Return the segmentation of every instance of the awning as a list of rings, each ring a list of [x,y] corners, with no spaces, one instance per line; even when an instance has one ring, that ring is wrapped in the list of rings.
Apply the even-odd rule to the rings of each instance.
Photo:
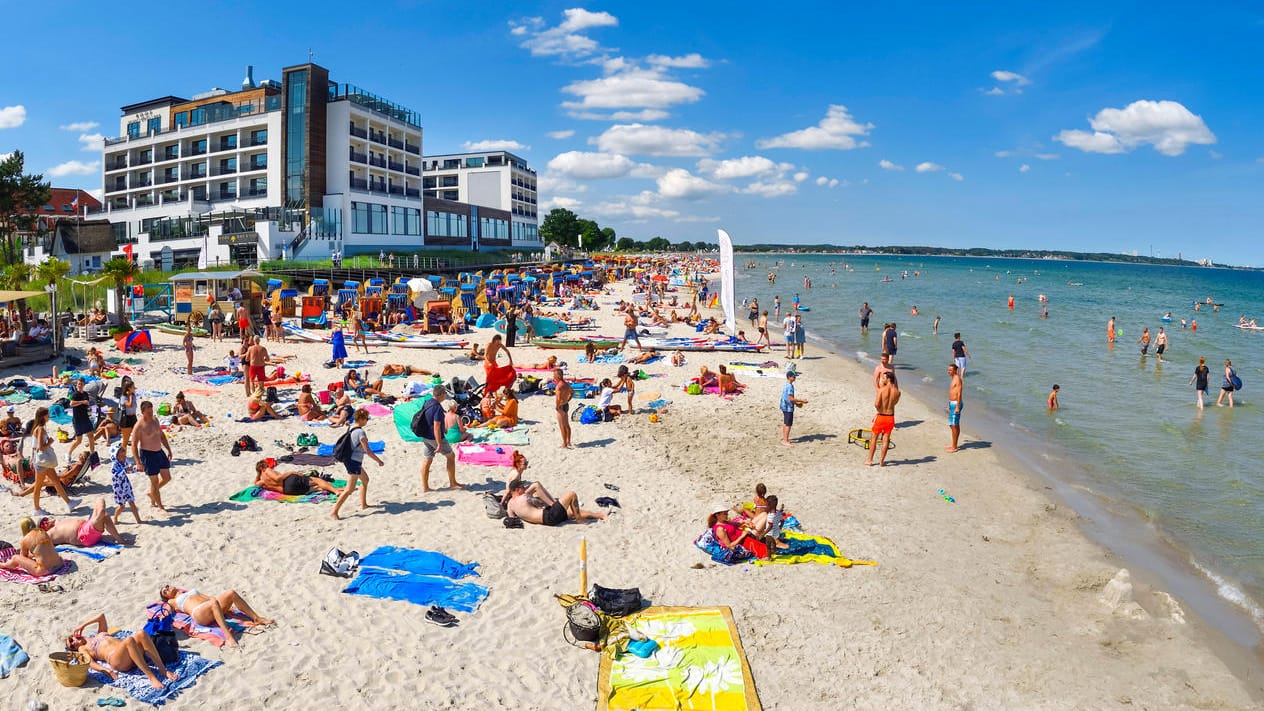
[[[22,299],[48,295],[43,291],[5,290],[0,291],[0,302],[5,302],[14,301]]]

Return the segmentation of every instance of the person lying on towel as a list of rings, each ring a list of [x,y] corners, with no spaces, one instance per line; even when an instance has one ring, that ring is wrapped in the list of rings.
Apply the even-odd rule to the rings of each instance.
[[[155,689],[164,689],[164,684],[159,675],[167,680],[178,680],[178,675],[166,668],[152,640],[143,629],[124,639],[115,638],[108,631],[110,627],[103,612],[75,628],[66,641],[66,648],[88,662],[91,669],[107,674],[112,679],[117,679],[119,672],[128,672],[138,668],[143,672]],[[86,636],[82,633],[91,624],[97,624],[97,632]],[[158,676],[150,668],[150,663],[158,669]]]
[[[326,480],[297,471],[281,472],[274,467],[276,463],[274,459],[269,458],[256,463],[256,477],[253,484],[262,488],[286,495],[303,495],[311,493],[313,489],[339,495],[343,491]]]
[[[604,520],[607,515],[603,512],[590,512],[579,508],[576,493],[568,490],[555,500],[539,482],[528,484],[520,479],[514,479],[510,485],[510,497],[507,509],[510,516],[514,516],[527,523],[549,526],[556,526],[569,521],[580,521],[588,519]],[[525,467],[525,456],[522,465]]]
[[[105,498],[100,498],[93,505],[91,517],[85,518],[66,517],[55,519],[46,516],[39,521],[40,528],[46,531],[54,545],[66,545],[80,547],[90,547],[100,543],[106,533],[114,543],[126,545],[107,510]]]
[[[271,625],[273,620],[259,616],[235,590],[228,590],[214,597],[200,593],[197,589],[184,590],[170,585],[164,585],[160,590],[160,598],[171,606],[178,612],[183,612],[191,617],[197,624],[205,626],[218,626],[225,636],[227,644],[231,647],[238,646],[225,617],[235,610],[242,614],[252,623],[260,625]]]
[[[429,376],[433,372],[412,365],[396,364],[387,364],[383,366],[381,375],[385,377],[388,376],[394,376],[405,375],[403,376],[416,375]]]

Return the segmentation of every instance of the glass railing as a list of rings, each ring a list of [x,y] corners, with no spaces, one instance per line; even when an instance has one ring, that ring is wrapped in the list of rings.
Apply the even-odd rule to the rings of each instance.
[[[393,137],[388,137],[387,143],[390,147],[398,149],[404,149],[404,142],[397,139]]]
[[[351,124],[349,133],[353,136],[363,139],[368,139],[368,133],[366,129],[357,127],[353,124]]]
[[[413,188],[406,188],[405,191],[406,196],[411,197],[420,197],[420,190]]]
[[[411,166],[407,166],[404,168],[404,172],[410,175],[416,176],[420,176],[420,169],[416,167]]]
[[[363,179],[351,178],[349,182],[352,189],[364,190],[368,190],[368,181]]]
[[[393,161],[388,160],[388,169],[396,171],[403,172],[405,168],[404,164]]]
[[[351,84],[343,84],[331,83],[328,89],[328,101],[348,100],[376,113],[418,128],[421,126],[420,114]]]
[[[379,132],[369,131],[369,139],[374,142],[381,144],[387,144],[387,139],[385,134]]]
[[[387,163],[385,159],[374,156],[370,156],[368,161],[371,166],[386,168]]]
[[[420,155],[420,147],[409,142],[406,142],[404,150],[408,152],[413,154]]]
[[[353,148],[350,152],[350,160],[354,162],[363,163],[368,163],[368,158],[367,154],[356,152]]]

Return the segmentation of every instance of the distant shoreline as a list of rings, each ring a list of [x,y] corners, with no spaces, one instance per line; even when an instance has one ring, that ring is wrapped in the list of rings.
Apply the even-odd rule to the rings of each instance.
[[[1260,268],[1189,260],[1119,254],[1037,250],[997,250],[981,248],[957,249],[926,247],[869,247],[865,246],[843,247],[832,245],[810,245],[799,247],[788,245],[737,245],[735,251],[740,254],[815,255],[913,257],[954,257],[1020,259],[1057,262],[1061,261],[1142,264],[1147,265],[1229,269],[1259,272]]]

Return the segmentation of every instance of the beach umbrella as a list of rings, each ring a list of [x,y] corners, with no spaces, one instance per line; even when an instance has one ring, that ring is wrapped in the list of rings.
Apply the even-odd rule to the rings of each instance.
[[[407,282],[407,285],[411,292],[425,292],[433,290],[433,285],[431,281],[420,277],[414,277]]]
[[[665,282],[669,280],[667,276],[660,274],[655,274],[651,279],[657,282]]]
[[[413,305],[418,308],[424,308],[427,302],[439,300],[442,298],[438,292],[433,290],[424,290],[417,293],[413,300]]]

